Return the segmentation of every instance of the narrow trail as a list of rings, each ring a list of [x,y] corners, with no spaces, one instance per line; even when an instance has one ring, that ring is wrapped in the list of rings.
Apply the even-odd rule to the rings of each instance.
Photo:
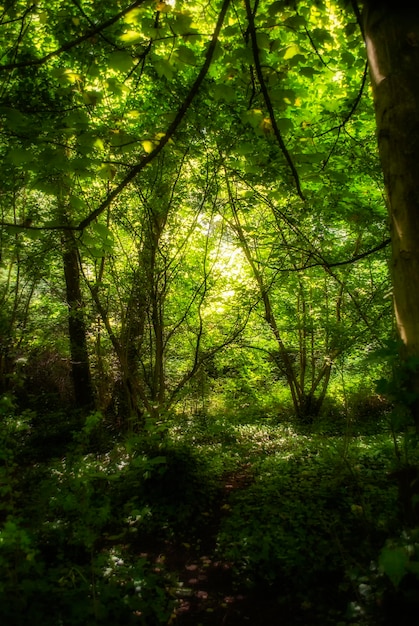
[[[217,553],[219,532],[224,519],[229,516],[233,504],[229,503],[237,492],[247,489],[254,481],[251,462],[241,464],[236,470],[225,475],[221,480],[221,492],[208,515],[208,519],[198,533],[194,532],[190,543],[186,540],[182,542],[169,540],[152,545],[142,556],[154,562],[156,570],[163,569],[173,581],[172,591],[176,599],[175,608],[167,626],[270,626],[278,626],[279,622],[285,626],[302,622],[295,622],[284,604],[279,602],[279,594],[277,589],[270,590],[267,586],[251,589],[239,581],[233,570],[233,563],[224,560]]]
[[[238,490],[247,488],[253,480],[250,470],[250,464],[243,464],[239,469],[223,478],[223,485],[222,494],[213,513],[211,521],[205,529],[205,533],[200,538],[199,550],[185,551],[183,562],[178,564],[177,570],[179,575],[178,604],[172,624],[178,626],[218,625],[246,624],[247,602],[247,597],[244,592],[237,589],[233,579],[231,563],[215,558],[217,543],[217,535],[223,518],[227,515],[230,508],[228,503],[232,493]]]
[[[176,592],[177,605],[169,626],[242,626],[246,624],[253,626],[276,626],[279,609],[276,598],[270,598],[255,591],[250,592],[244,585],[239,585],[233,575],[232,563],[217,558],[217,537],[223,518],[229,515],[230,508],[229,501],[233,494],[250,486],[254,480],[250,463],[244,463],[237,470],[223,477],[222,486],[222,493],[208,523],[203,530],[197,546],[190,546],[186,544],[172,547],[164,553],[164,564],[167,571],[176,573],[178,581]]]

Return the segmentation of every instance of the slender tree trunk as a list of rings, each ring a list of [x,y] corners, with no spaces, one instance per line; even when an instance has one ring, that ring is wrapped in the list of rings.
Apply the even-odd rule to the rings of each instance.
[[[387,195],[392,244],[391,272],[392,276],[395,313],[398,331],[403,344],[402,359],[407,379],[407,390],[412,397],[411,405],[413,418],[419,431],[419,367],[413,367],[414,360],[419,359],[419,12],[415,3],[393,2],[368,2],[363,17],[366,44],[374,97],[379,148]]]
[[[82,295],[80,284],[80,274],[78,262],[78,253],[71,236],[64,235],[63,240],[64,249],[63,260],[66,288],[66,295],[69,315],[68,320],[71,361],[71,367],[76,407],[81,408],[94,408],[94,399],[91,381],[87,343],[87,336],[84,316]]]

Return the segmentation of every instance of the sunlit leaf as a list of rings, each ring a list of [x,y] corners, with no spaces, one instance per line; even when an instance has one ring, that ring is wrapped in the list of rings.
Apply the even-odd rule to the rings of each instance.
[[[94,106],[95,105],[101,100],[102,96],[101,92],[95,90],[95,91],[91,90],[93,91],[85,91],[82,96],[83,98],[83,102],[88,105]]]
[[[165,2],[158,2],[156,6],[156,10],[163,13],[168,13],[172,11],[173,9],[173,7]]]
[[[286,48],[283,57],[286,61],[287,60],[292,58],[301,52],[299,47],[296,43]]]
[[[93,147],[102,152],[103,150],[104,152],[104,143],[102,139],[97,137],[94,141],[93,143]]]
[[[140,42],[145,39],[143,33],[140,33],[136,31],[131,30],[126,32],[119,37],[123,43],[128,44],[134,44]]]
[[[152,141],[148,140],[145,140],[141,142],[144,150],[146,153],[150,153],[153,151],[154,147],[154,145]]]
[[[128,24],[137,24],[142,17],[144,13],[144,11],[142,7],[137,7],[132,9],[123,17],[123,21]]]
[[[117,170],[116,170],[115,166],[114,166],[110,164],[103,164],[99,169],[97,175],[101,178],[107,180],[112,180],[115,176]]]

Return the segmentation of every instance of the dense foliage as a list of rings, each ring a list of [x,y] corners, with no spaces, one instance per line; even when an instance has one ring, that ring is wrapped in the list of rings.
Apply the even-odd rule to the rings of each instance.
[[[387,213],[359,10],[356,2],[182,1],[15,0],[0,7],[0,305],[0,524],[0,616],[8,624],[144,624],[204,623],[273,623],[276,614],[294,624],[386,624],[382,604],[390,617],[409,613],[418,572],[415,449],[392,314]],[[186,598],[179,558],[200,570],[220,562],[228,572],[229,600],[211,595],[204,609]],[[206,590],[191,591],[191,598],[205,599]],[[247,614],[252,600],[261,611]]]

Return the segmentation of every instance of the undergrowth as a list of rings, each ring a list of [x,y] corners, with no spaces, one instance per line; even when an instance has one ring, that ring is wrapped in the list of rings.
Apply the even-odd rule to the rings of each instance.
[[[236,587],[271,598],[276,611],[292,612],[292,624],[386,624],[384,607],[394,617],[416,604],[411,595],[419,574],[419,542],[415,528],[405,529],[397,484],[389,478],[397,465],[394,445],[405,450],[404,436],[385,427],[386,415],[377,435],[351,424],[351,430],[314,427],[310,433],[290,422],[279,424],[275,418],[257,419],[218,415],[174,420],[164,431],[157,429],[129,436],[104,436],[102,415],[89,415],[82,430],[71,431],[65,419],[62,433],[57,426],[51,451],[51,434],[40,437],[41,416],[28,412],[21,415],[11,401],[2,403],[1,448],[0,620],[9,626],[21,626],[29,620],[34,626],[161,625],[176,623],[178,574],[166,564],[164,552],[177,546],[199,546],[204,534],[214,533],[214,557],[231,563]],[[247,484],[232,491],[227,501],[222,487],[226,477],[246,467]],[[409,454],[413,463],[415,452],[412,445]],[[44,423],[54,422],[49,414]]]

